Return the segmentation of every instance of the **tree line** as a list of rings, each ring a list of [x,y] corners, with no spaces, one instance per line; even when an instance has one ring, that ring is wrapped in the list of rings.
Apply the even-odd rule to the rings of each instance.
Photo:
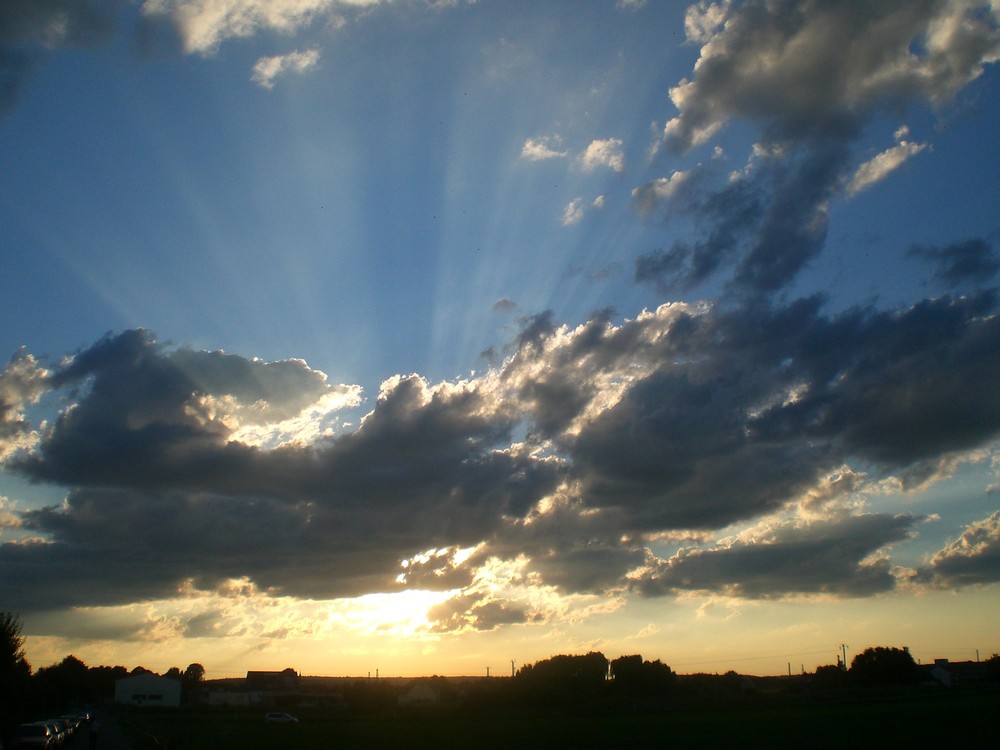
[[[641,655],[625,655],[609,660],[603,653],[596,651],[581,655],[558,655],[522,666],[511,678],[487,678],[458,690],[453,683],[442,677],[420,678],[439,695],[441,705],[488,709],[585,709],[595,708],[635,710],[726,700],[751,694],[760,680],[781,680],[786,678],[749,678],[736,673],[679,675],[659,660],[644,660]],[[0,730],[5,736],[11,726],[36,713],[41,714],[113,699],[116,679],[152,670],[141,667],[107,666],[89,667],[73,655],[66,656],[61,662],[33,671],[25,656],[20,623],[16,615],[0,611]],[[807,688],[817,692],[858,688],[909,686],[927,679],[906,648],[870,647],[854,656],[851,664],[826,665],[787,683],[797,689]],[[343,696],[351,710],[362,713],[388,711],[397,705],[396,690],[385,681],[359,680],[347,686]],[[204,685],[205,669],[195,662],[183,670],[174,666],[162,675],[181,681],[183,702],[193,702]],[[984,679],[1000,683],[1000,655],[994,655],[984,663]]]
[[[34,716],[52,715],[74,706],[90,705],[114,699],[116,680],[132,675],[153,672],[141,666],[130,669],[123,666],[89,666],[74,655],[68,655],[57,663],[34,670],[26,659],[20,620],[14,613],[0,612],[0,736],[6,737],[14,726]],[[193,695],[204,680],[205,671],[201,664],[193,663],[183,670],[177,667],[170,668],[163,676],[180,680],[183,694]]]

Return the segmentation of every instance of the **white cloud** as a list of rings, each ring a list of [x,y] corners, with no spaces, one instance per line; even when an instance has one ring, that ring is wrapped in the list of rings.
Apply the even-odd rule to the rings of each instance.
[[[303,73],[318,66],[319,54],[317,48],[303,51],[297,51],[283,55],[262,57],[258,59],[254,66],[251,80],[263,87],[269,89],[273,88],[276,78],[287,73]]]
[[[25,418],[24,407],[37,402],[46,389],[45,379],[49,373],[37,361],[34,357],[22,350],[16,353],[0,373],[0,463],[14,455],[17,451],[30,448],[38,441],[38,435]]]
[[[958,539],[951,542],[933,556],[929,568],[919,574],[920,579],[942,585],[955,587],[959,586],[994,583],[1000,579],[1000,510],[987,517],[969,524]]]
[[[690,176],[690,170],[682,171],[675,170],[672,174],[634,188],[632,192],[632,197],[637,209],[641,215],[647,216],[657,209],[662,203],[671,199]]]
[[[927,148],[927,144],[913,143],[904,140],[897,145],[882,152],[870,160],[864,163],[858,168],[848,184],[846,190],[849,195],[854,195],[866,189],[885,178],[889,174],[900,166],[911,157],[919,153]]]
[[[624,169],[625,163],[622,149],[623,143],[621,139],[613,138],[594,140],[580,156],[580,162],[584,170],[590,172],[602,166],[607,167],[620,174]]]
[[[577,197],[568,203],[564,210],[561,223],[565,226],[571,226],[576,224],[583,219],[583,215],[582,198]]]
[[[721,3],[701,1],[690,6],[685,15],[685,30],[686,36],[689,41],[703,42],[707,41],[722,28],[729,13],[731,2],[725,0]]]
[[[680,114],[666,124],[663,139],[681,151],[704,142],[733,116],[767,123],[772,139],[810,139],[821,133],[836,137],[854,132],[858,122],[880,108],[920,99],[939,107],[948,102],[967,84],[981,75],[985,64],[1000,60],[1000,4],[983,0],[954,0],[932,3],[792,3],[749,0],[733,10],[730,3],[710,3],[703,1],[690,7],[685,24],[689,40],[702,44],[692,80],[684,79],[670,90],[670,97]]]
[[[290,33],[308,24],[321,15],[330,13],[340,6],[363,6],[377,4],[380,0],[250,0],[146,0],[142,8],[144,15],[167,17],[177,26],[187,52],[209,54],[224,40],[234,37],[250,37],[262,29]]]
[[[271,424],[248,424],[235,429],[229,438],[230,442],[253,446],[272,448],[289,445],[303,445],[312,444],[325,437],[329,437],[338,413],[345,409],[358,406],[361,402],[361,387],[340,385],[323,394],[317,402],[305,408],[297,416]]]
[[[19,516],[17,514],[16,505],[5,496],[0,496],[0,530],[7,528],[17,528],[21,525]]]
[[[567,152],[558,149],[561,145],[561,139],[559,135],[545,136],[537,138],[528,138],[523,145],[520,158],[529,161],[537,161],[555,158],[562,158],[567,156]]]

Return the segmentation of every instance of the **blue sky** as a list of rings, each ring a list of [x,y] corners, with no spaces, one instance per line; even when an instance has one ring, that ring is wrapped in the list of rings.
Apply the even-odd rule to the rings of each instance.
[[[994,652],[1000,553],[998,353],[1000,11],[995,3],[958,0],[859,5],[816,2],[509,2],[170,0],[73,3],[49,0],[0,8],[0,234],[3,246],[0,401],[0,602],[22,616],[30,661],[39,667],[72,652],[89,663],[205,664],[210,675],[292,665],[307,673],[464,673],[593,648],[662,659],[682,670],[772,672],[833,662],[839,645],[908,645],[922,659]]]

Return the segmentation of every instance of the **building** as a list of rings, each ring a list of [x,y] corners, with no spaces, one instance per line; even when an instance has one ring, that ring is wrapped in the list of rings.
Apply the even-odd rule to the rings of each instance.
[[[250,695],[245,689],[230,687],[220,687],[209,690],[206,696],[207,705],[214,706],[240,707],[250,705]]]
[[[951,662],[945,658],[937,658],[932,665],[924,667],[926,673],[940,684],[949,687],[959,684],[967,685],[982,682],[986,675],[986,669],[983,663],[976,661]]]
[[[159,676],[151,673],[139,673],[115,680],[115,702],[119,704],[146,706],[162,706],[179,707],[181,702],[181,681]]]
[[[398,696],[397,701],[399,706],[432,706],[437,705],[440,701],[440,695],[438,691],[429,685],[421,683],[416,683],[407,690]]]
[[[293,669],[289,668],[282,671],[248,671],[245,683],[250,705],[281,706],[296,705],[300,696],[300,683],[299,676]]]

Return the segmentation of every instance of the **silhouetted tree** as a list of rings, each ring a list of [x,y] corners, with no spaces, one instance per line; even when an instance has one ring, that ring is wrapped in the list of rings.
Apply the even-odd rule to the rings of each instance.
[[[184,672],[184,679],[188,680],[190,683],[195,684],[202,682],[204,680],[205,672],[204,666],[199,663],[190,663]]]
[[[640,654],[619,657],[611,662],[611,671],[613,676],[616,691],[620,693],[650,695],[662,694],[671,691],[676,683],[676,676],[669,666],[657,660],[652,662],[643,660]]]
[[[88,693],[86,698],[93,701],[108,700],[113,699],[116,680],[129,676],[129,671],[126,667],[118,665],[113,667],[103,666],[91,667],[88,671]]]
[[[601,652],[591,652],[585,655],[558,655],[531,665],[527,665],[517,672],[515,684],[521,697],[530,701],[538,701],[555,705],[575,705],[595,696],[603,686],[608,674],[609,663]]]
[[[994,654],[984,662],[985,666],[985,679],[990,682],[1000,682],[1000,654]]]
[[[5,736],[16,723],[24,710],[31,676],[31,668],[25,657],[24,650],[24,639],[21,634],[21,624],[17,615],[9,612],[0,612],[0,723],[0,730]]]
[[[904,685],[918,683],[922,674],[908,650],[904,648],[886,647],[871,647],[856,655],[852,661],[849,673],[853,680],[862,685]]]
[[[60,710],[67,707],[74,702],[83,700],[88,697],[88,681],[89,669],[83,661],[73,655],[67,655],[61,662],[39,669],[35,676],[35,680],[39,687],[39,691],[47,705],[54,710]]]
[[[642,665],[642,659],[641,655],[630,655],[618,657],[610,662],[611,673],[617,685],[625,685],[632,684],[638,681]]]
[[[186,703],[196,700],[200,693],[204,679],[205,669],[200,663],[191,663],[180,676],[182,688],[182,695]]]

